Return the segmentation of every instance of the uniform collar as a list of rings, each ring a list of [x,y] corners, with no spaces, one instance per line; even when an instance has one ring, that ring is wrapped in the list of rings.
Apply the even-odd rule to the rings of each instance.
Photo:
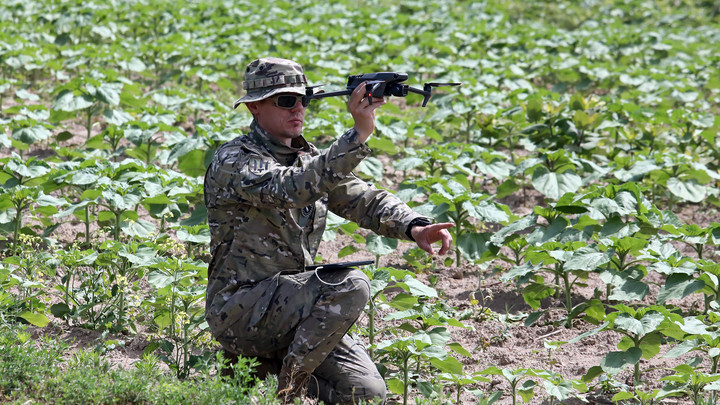
[[[257,123],[257,122],[254,118],[250,126],[250,131],[249,135],[258,143],[264,146],[270,154],[274,156],[278,161],[288,165],[292,163],[298,156],[302,152],[307,153],[311,151],[311,146],[302,135],[292,140],[292,146],[288,146],[279,142]]]

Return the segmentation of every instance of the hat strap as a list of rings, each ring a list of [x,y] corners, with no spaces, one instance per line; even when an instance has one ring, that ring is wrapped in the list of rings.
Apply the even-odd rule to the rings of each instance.
[[[307,78],[303,73],[298,75],[281,75],[272,77],[243,81],[243,88],[248,91],[260,88],[285,87],[292,87],[298,85],[307,84]]]

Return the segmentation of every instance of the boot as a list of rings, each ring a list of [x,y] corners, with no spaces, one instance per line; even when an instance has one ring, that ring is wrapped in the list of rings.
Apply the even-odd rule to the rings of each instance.
[[[311,373],[300,369],[294,366],[290,367],[283,365],[278,376],[278,388],[277,397],[281,400],[283,404],[292,404],[295,398],[301,398],[305,396],[307,388],[307,384],[310,377]]]

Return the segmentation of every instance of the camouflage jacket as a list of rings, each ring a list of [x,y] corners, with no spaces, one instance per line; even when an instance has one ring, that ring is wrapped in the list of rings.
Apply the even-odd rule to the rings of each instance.
[[[328,209],[337,214],[381,235],[399,239],[408,239],[405,232],[411,220],[421,217],[390,192],[378,189],[355,176],[352,171],[370,152],[369,148],[357,139],[357,134],[352,128],[322,152],[301,137],[295,139],[292,148],[277,142],[253,121],[250,132],[223,145],[217,151],[206,173],[204,188],[211,238],[211,252],[213,256],[209,270],[208,302],[221,290],[223,295],[229,294],[228,285],[245,285],[258,282],[285,271],[302,271],[306,265],[312,264],[324,230]]]

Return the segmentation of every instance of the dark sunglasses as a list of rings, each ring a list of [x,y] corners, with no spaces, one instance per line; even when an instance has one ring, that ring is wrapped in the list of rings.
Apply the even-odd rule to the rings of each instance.
[[[281,94],[270,97],[273,101],[274,105],[280,108],[287,109],[293,109],[299,101],[303,106],[303,107],[307,107],[306,101],[306,97],[300,95]]]

